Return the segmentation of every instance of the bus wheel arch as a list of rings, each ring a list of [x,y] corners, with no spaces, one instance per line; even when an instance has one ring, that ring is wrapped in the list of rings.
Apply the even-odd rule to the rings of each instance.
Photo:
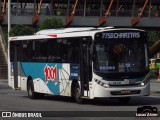
[[[27,90],[28,92],[29,81],[32,81],[33,80],[31,76],[28,76],[27,81]]]
[[[75,92],[74,92],[76,84],[78,84],[78,81],[75,79],[72,80],[71,89],[71,96],[74,97],[75,97],[75,93],[74,95]]]
[[[36,93],[34,90],[34,86],[32,77],[30,75],[27,80],[27,90],[29,98],[34,99],[41,98],[45,95],[41,93]]]
[[[77,80],[73,80],[72,83],[71,89],[72,97],[74,97],[74,98],[76,102],[76,103],[81,104],[83,103],[83,100],[81,96],[81,91],[80,86]]]
[[[34,80],[30,79],[28,80],[27,81],[27,90],[29,98],[34,99],[36,98],[36,93],[34,91],[34,86],[33,81]]]

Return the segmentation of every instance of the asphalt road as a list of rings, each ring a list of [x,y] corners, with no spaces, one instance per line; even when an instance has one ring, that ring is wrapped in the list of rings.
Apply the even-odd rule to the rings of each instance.
[[[24,111],[38,112],[43,113],[43,111],[51,111],[45,114],[54,115],[54,116],[58,115],[58,117],[52,117],[54,118],[49,117],[37,118],[37,119],[37,120],[45,119],[62,120],[60,119],[83,120],[98,120],[96,119],[107,120],[109,119],[114,120],[122,120],[127,119],[125,120],[134,119],[148,119],[150,120],[150,118],[141,118],[135,117],[136,112],[138,107],[146,106],[147,105],[151,106],[156,107],[160,110],[160,83],[155,80],[151,80],[151,95],[146,97],[133,97],[130,102],[129,104],[125,105],[126,104],[121,104],[116,100],[111,99],[95,100],[87,100],[86,99],[85,104],[80,105],[74,102],[74,100],[70,98],[66,97],[62,97],[48,96],[43,99],[39,99],[33,100],[28,98],[27,93],[28,92],[23,91],[13,90],[9,87],[8,86],[6,80],[0,80],[0,110],[1,112],[6,111],[12,111],[26,112]],[[11,120],[27,119],[32,119],[28,118],[11,118]],[[160,118],[160,117],[156,117],[151,119],[152,120],[159,120]],[[0,117],[0,120],[6,119],[10,119],[8,118],[4,118]],[[111,116],[109,117],[105,117],[108,115],[106,114],[111,113],[107,116]],[[98,117],[102,115],[101,114],[105,116],[103,117]],[[72,115],[74,116],[75,115],[77,117],[72,117]],[[76,112],[70,112],[72,111],[78,111]],[[106,111],[111,111],[107,113],[106,112]],[[56,112],[58,111],[63,111],[61,112]],[[34,119],[36,119],[36,118],[31,118]]]

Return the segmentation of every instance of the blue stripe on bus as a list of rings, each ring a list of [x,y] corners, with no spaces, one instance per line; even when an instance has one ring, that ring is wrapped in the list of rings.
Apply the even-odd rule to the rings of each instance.
[[[60,76],[60,72],[62,76],[61,75],[61,79],[62,77],[65,72],[69,76],[68,80],[78,79],[78,77],[80,74],[80,68],[79,64],[70,64],[69,70],[70,68],[70,73],[68,73],[68,71],[63,68],[62,67],[63,64],[59,63],[40,63],[28,62],[25,62],[21,63],[21,64],[24,74],[27,76],[25,77],[31,76],[33,80],[37,78],[39,78],[43,80],[44,81],[51,92],[55,94],[53,95],[59,95],[60,93],[59,80]],[[62,79],[66,79],[68,78],[64,78]]]

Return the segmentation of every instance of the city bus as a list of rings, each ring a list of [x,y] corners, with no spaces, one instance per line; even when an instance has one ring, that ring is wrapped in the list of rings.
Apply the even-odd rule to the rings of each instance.
[[[28,96],[32,99],[45,97],[43,95],[69,96],[75,98],[76,103],[82,103],[84,99],[109,98],[116,99],[123,103],[129,103],[131,96],[148,96],[150,93],[149,68],[149,64],[147,40],[147,36],[145,31],[140,29],[126,28],[99,27],[101,28],[88,27],[80,28],[66,28],[56,29],[42,30],[33,35],[25,36],[9,37],[8,57],[9,55],[8,64],[8,72],[9,80],[8,84],[14,89],[19,90],[24,90],[28,92]]]

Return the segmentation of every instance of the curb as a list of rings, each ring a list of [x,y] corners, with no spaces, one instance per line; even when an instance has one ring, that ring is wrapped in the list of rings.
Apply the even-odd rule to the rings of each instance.
[[[160,83],[160,80],[150,80],[151,83]]]

